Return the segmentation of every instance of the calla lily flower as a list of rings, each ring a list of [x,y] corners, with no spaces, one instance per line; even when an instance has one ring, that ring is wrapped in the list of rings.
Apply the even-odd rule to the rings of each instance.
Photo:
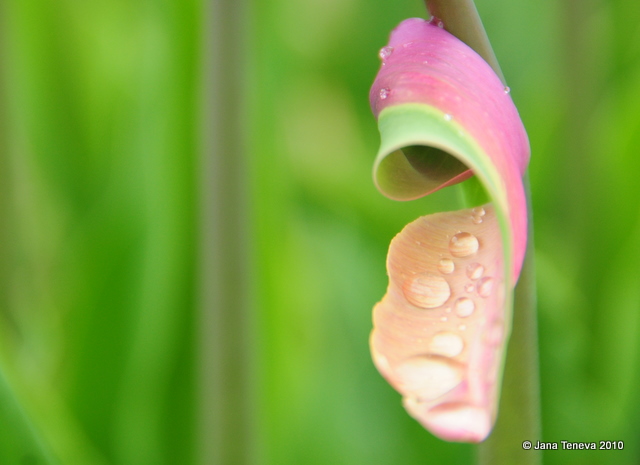
[[[370,102],[381,132],[381,147],[374,166],[374,180],[380,191],[392,199],[411,200],[477,176],[491,202],[465,210],[439,213],[421,217],[404,228],[391,242],[387,262],[389,285],[386,294],[373,310],[374,327],[370,341],[373,360],[379,371],[402,396],[407,412],[435,435],[449,441],[478,442],[486,439],[495,422],[506,347],[511,326],[513,291],[523,263],[527,238],[527,211],[523,180],[530,153],[527,135],[508,91],[494,71],[476,52],[442,28],[440,20],[406,19],[392,33],[388,45],[380,50],[382,65],[370,92]]]

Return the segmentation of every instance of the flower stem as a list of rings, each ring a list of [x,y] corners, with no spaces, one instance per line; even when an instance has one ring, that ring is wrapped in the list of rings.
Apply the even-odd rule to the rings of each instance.
[[[513,328],[507,353],[499,413],[495,428],[491,435],[478,449],[478,463],[482,465],[535,465],[541,463],[541,452],[533,450],[524,450],[522,445],[523,441],[530,441],[535,445],[540,438],[540,412],[535,280],[533,226],[529,181],[527,173],[524,180],[529,214],[527,251],[521,275],[515,290]],[[445,29],[471,47],[490,64],[504,84],[505,80],[474,4],[473,0],[424,0],[430,13],[443,21]]]
[[[201,169],[201,262],[199,344],[199,463],[216,465],[231,464],[246,465],[256,462],[256,432],[255,335],[251,270],[248,168],[246,91],[247,1],[212,0],[205,3],[207,24],[202,57],[206,65],[203,76],[204,100],[203,155]]]
[[[443,21],[445,29],[477,52],[489,64],[505,84],[505,80],[478,13],[473,0],[425,0],[426,5],[429,13]]]

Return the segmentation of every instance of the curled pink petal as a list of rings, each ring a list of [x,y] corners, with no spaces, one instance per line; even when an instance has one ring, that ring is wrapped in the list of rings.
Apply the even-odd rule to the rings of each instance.
[[[482,180],[492,199],[491,203],[471,209],[424,216],[406,226],[391,243],[387,261],[389,284],[386,295],[374,308],[374,327],[370,342],[374,362],[379,371],[403,397],[403,404],[409,413],[433,434],[450,441],[480,442],[488,436],[496,419],[504,353],[510,330],[512,291],[521,270],[527,239],[527,211],[522,178],[529,159],[528,138],[508,91],[487,63],[466,45],[432,22],[414,18],[404,21],[393,31],[389,44],[380,51],[382,66],[370,92],[371,107],[380,121],[394,109],[409,105],[424,105],[427,122],[439,113],[449,127],[447,134],[462,134],[477,151],[477,155],[466,157],[454,148],[449,154],[464,162],[453,161],[440,154],[420,169],[440,171],[424,181],[406,150],[415,145],[429,145],[417,139],[401,145],[389,144],[380,154],[397,164],[386,164],[390,174],[377,186],[393,199],[408,200],[462,181],[475,174]],[[419,189],[395,189],[392,184],[416,181]]]
[[[404,21],[393,31],[385,53],[381,53],[382,65],[370,91],[370,101],[373,112],[376,117],[386,108],[409,103],[419,103],[432,106],[440,110],[465,129],[491,159],[502,180],[500,188],[504,193],[513,236],[513,278],[515,283],[519,275],[526,247],[527,223],[527,211],[522,179],[528,163],[530,150],[527,136],[509,92],[488,64],[471,48],[437,25],[437,21],[429,22],[419,18],[412,18]],[[472,174],[467,171],[439,186],[444,187],[467,178]]]

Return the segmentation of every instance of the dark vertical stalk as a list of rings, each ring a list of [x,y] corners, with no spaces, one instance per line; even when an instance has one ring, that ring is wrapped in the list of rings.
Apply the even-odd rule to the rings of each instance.
[[[446,30],[476,51],[489,64],[504,83],[506,82],[502,72],[478,13],[473,0],[425,0],[426,5],[430,14],[442,20]]]
[[[204,37],[204,99],[203,156],[201,168],[201,248],[200,386],[200,419],[199,458],[202,465],[250,464],[255,462],[255,402],[253,373],[254,345],[254,316],[252,312],[252,289],[250,268],[247,159],[246,72],[247,2],[230,0],[212,0],[206,3],[206,21]]]
[[[533,465],[541,463],[541,455],[538,451],[522,449],[523,441],[531,441],[534,445],[540,437],[540,405],[536,305],[532,206],[528,175],[524,175],[529,215],[527,251],[521,275],[515,290],[513,326],[506,359],[499,414],[494,430],[488,439],[478,447],[478,463],[489,465]],[[425,0],[429,12],[443,21],[445,29],[460,39],[472,48],[488,62],[504,83],[505,79],[500,68],[474,4],[473,0]]]

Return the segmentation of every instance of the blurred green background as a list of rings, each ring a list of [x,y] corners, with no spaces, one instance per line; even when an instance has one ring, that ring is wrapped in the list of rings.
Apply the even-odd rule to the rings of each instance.
[[[2,94],[0,122],[0,464],[205,464],[199,453],[211,432],[202,430],[203,403],[201,390],[203,351],[200,297],[202,162],[207,95],[226,92],[210,86],[206,65],[210,24],[205,3],[193,0],[5,0],[2,5]],[[472,464],[475,447],[436,440],[403,412],[398,394],[376,373],[368,353],[371,309],[386,289],[385,259],[388,242],[404,225],[421,215],[446,208],[456,193],[451,188],[421,200],[401,204],[380,196],[370,179],[379,137],[368,104],[368,90],[379,65],[377,53],[393,27],[404,18],[426,15],[421,1],[276,0],[245,3],[246,27],[226,39],[246,43],[244,95],[231,96],[245,105],[249,198],[245,205],[251,233],[245,244],[252,266],[254,340],[252,436],[236,438],[255,445],[255,464]],[[539,1],[477,0],[480,13],[530,137],[538,287],[543,440],[548,441],[624,441],[624,451],[549,451],[543,456],[546,464],[636,464],[640,462],[639,340],[640,278],[640,79],[640,4],[621,0]]]

